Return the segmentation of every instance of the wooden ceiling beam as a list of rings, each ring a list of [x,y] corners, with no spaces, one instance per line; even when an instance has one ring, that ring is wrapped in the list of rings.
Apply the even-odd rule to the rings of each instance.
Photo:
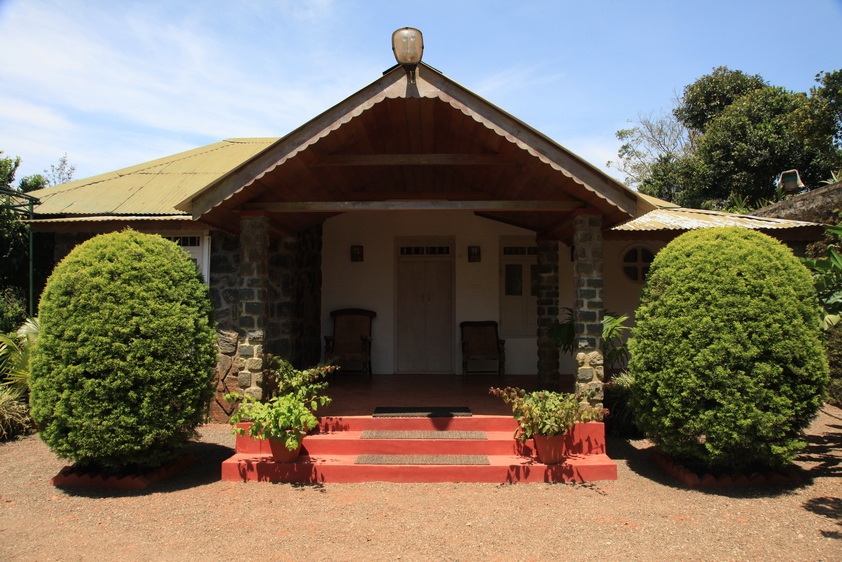
[[[427,166],[480,165],[487,166],[512,165],[509,161],[501,160],[500,156],[495,154],[446,154],[442,153],[420,154],[336,154],[328,156],[313,164],[314,167],[343,166]]]
[[[242,210],[288,213],[327,213],[350,212],[395,211],[470,211],[480,212],[509,211],[567,212],[583,207],[584,203],[577,201],[458,201],[436,200],[396,200],[392,201],[347,201],[325,202],[279,202],[249,203],[242,205]]]

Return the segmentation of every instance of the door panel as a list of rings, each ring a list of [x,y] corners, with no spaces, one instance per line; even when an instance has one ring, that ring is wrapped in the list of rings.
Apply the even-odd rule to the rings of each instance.
[[[397,260],[397,373],[452,373],[453,335],[453,262],[449,259],[425,259],[421,257]]]

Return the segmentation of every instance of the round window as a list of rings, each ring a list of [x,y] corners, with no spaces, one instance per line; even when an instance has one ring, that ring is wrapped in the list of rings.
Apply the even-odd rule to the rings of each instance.
[[[640,246],[635,246],[630,248],[624,253],[622,261],[622,267],[625,274],[629,279],[635,282],[643,282],[651,264],[654,259],[654,254],[650,249]]]

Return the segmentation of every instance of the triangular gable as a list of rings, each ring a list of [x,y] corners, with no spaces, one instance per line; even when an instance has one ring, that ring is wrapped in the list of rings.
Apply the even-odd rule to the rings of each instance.
[[[194,218],[230,228],[235,214],[263,188],[256,186],[269,181],[276,181],[277,170],[321,141],[355,119],[364,119],[367,111],[387,100],[435,100],[457,109],[460,113],[529,156],[533,166],[549,168],[566,186],[552,194],[552,198],[582,202],[576,205],[570,204],[568,210],[575,206],[589,207],[603,214],[608,225],[620,223],[639,215],[639,202],[645,211],[653,207],[640,199],[636,193],[517,119],[422,63],[417,69],[413,82],[402,68],[395,68],[376,81],[292,132],[231,174],[208,185],[176,205],[179,210],[191,213]],[[370,154],[368,158],[391,157],[389,164],[395,165],[396,158],[416,156],[415,165],[420,158],[427,157],[435,160],[432,164],[446,164],[446,154],[416,154],[412,155]],[[527,190],[498,198],[513,201],[534,199]],[[545,201],[545,207],[534,209],[533,216],[543,210],[544,225],[548,216],[558,207]],[[325,197],[298,193],[294,201],[324,201]],[[323,217],[344,210],[322,205]],[[485,209],[487,216],[499,219],[503,214],[492,210]],[[487,205],[477,204],[475,209],[481,213]],[[493,158],[494,154],[474,154],[475,159],[481,156]],[[413,133],[407,124],[407,134]],[[555,216],[561,225],[564,221]],[[376,165],[373,160],[366,165]]]

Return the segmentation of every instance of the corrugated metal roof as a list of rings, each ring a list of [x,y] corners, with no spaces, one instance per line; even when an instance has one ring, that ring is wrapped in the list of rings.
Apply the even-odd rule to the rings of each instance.
[[[688,230],[731,226],[758,230],[777,229],[785,229],[816,226],[815,223],[728,213],[718,211],[671,207],[666,207],[654,210],[628,222],[613,228],[614,231],[638,231],[636,232],[667,230]]]
[[[191,215],[107,215],[91,216],[79,215],[79,216],[55,218],[45,218],[22,221],[42,224],[45,223],[68,223],[85,222],[132,221],[170,221],[193,222]]]
[[[278,138],[250,138],[246,139],[230,139],[145,163],[104,174],[32,192],[41,202],[34,210],[39,215],[168,215],[185,214],[175,208],[176,204],[231,172],[276,142]]]

